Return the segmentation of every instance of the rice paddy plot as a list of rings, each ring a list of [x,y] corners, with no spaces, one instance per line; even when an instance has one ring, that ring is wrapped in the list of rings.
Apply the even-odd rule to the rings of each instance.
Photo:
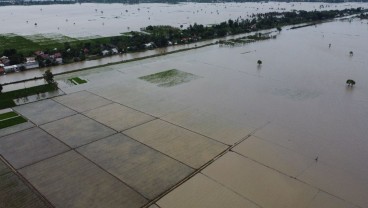
[[[153,74],[140,77],[139,78],[139,79],[155,84],[160,87],[169,87],[184,83],[189,82],[192,80],[199,78],[199,76],[190,73],[184,72],[176,69],[172,69],[170,70],[164,71]]]

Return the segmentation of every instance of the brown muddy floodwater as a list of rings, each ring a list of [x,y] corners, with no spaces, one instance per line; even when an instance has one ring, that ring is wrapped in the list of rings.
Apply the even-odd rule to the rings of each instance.
[[[60,89],[68,95],[13,108],[43,129],[35,131],[39,127],[0,138],[0,142],[11,143],[17,138],[26,138],[30,131],[38,132],[40,138],[47,138],[45,131],[68,142],[69,136],[80,134],[87,140],[89,132],[84,133],[82,120],[92,120],[102,128],[109,127],[116,130],[118,134],[81,147],[77,151],[99,164],[109,172],[129,184],[149,199],[158,199],[157,203],[161,208],[180,207],[235,207],[292,208],[350,208],[368,207],[368,67],[368,20],[339,20],[294,30],[283,29],[277,38],[233,47],[222,47],[215,45],[134,62],[124,63],[56,76]],[[85,160],[73,150],[21,169],[21,174],[49,199],[65,205],[65,198],[69,193],[68,188],[74,191],[76,200],[87,200],[74,185],[79,176],[87,181],[84,191],[94,190],[90,183],[108,176],[98,168],[87,168]],[[143,79],[168,70],[196,78],[190,79],[174,80],[177,85],[161,85],[153,79]],[[161,198],[154,198],[199,167],[197,174]],[[50,150],[33,142],[30,146],[22,145],[27,151],[16,150],[19,158],[36,148]],[[68,85],[66,79],[77,76],[88,82],[80,85]],[[106,186],[107,193],[114,193],[118,190],[125,191],[112,180]],[[202,163],[225,149],[232,149],[207,166]],[[61,115],[65,109],[78,115],[60,120],[51,117]],[[1,148],[6,158],[12,160],[13,148]],[[48,106],[53,106],[58,113],[42,114]],[[55,119],[45,125],[36,123],[37,119]],[[347,79],[354,79],[357,85],[349,88],[346,84]],[[57,174],[78,172],[77,178]],[[137,207],[147,202],[142,198],[137,196]],[[54,195],[54,187],[60,187],[61,191]],[[81,161],[71,166],[69,161]],[[140,165],[143,160],[149,169]],[[90,178],[83,176],[91,171]],[[67,168],[66,172],[55,169]],[[262,66],[256,63],[262,59]],[[354,56],[348,54],[353,50]],[[172,183],[164,183],[172,179]]]
[[[231,19],[244,18],[242,19],[251,18],[251,14],[270,12],[274,11],[278,12],[296,10],[322,10],[339,9],[362,7],[368,7],[368,3],[347,3],[341,4],[299,3],[268,2],[270,3],[218,3],[204,4],[190,3],[168,4],[135,4],[131,5],[123,4],[89,4],[52,5],[18,6],[10,6],[0,7],[0,22],[8,26],[0,28],[0,34],[4,36],[20,35],[32,41],[42,45],[44,41],[55,41],[63,43],[77,39],[86,39],[95,37],[119,35],[126,32],[133,31],[138,31],[143,27],[150,25],[169,25],[177,27],[183,26],[184,28],[195,23],[208,25],[209,24],[214,24]],[[53,73],[58,73],[96,66],[126,60],[173,51],[204,44],[213,41],[208,41],[189,45],[185,45],[169,47],[165,49],[161,49],[102,58],[103,59],[82,62],[60,66],[52,67]],[[46,68],[17,73],[9,74],[0,77],[0,83],[8,83],[41,76]],[[8,86],[11,88],[5,90],[11,90],[19,88],[19,86]],[[27,82],[26,86],[33,86]],[[37,26],[33,25],[37,22]]]
[[[141,61],[115,65],[61,76],[57,79],[62,83],[68,77],[78,76],[90,81],[86,84],[73,87],[62,85],[62,90],[68,93],[83,90],[87,90],[101,96],[202,134],[228,145],[238,142],[251,131],[253,136],[242,143],[233,150],[253,160],[245,163],[235,155],[231,154],[223,157],[203,172],[208,176],[266,207],[272,204],[272,198],[262,197],[263,193],[284,193],[283,197],[287,197],[291,187],[303,193],[290,200],[290,204],[309,202],[310,198],[317,200],[312,203],[333,202],[342,199],[350,204],[367,207],[368,181],[367,151],[368,145],[368,26],[366,20],[338,21],[292,30],[283,30],[276,39],[253,43],[237,47],[220,47],[216,45]],[[187,83],[165,88],[156,86],[137,78],[169,69],[175,69],[187,72],[200,77]],[[264,171],[261,176],[276,182],[268,189],[256,187],[259,183],[253,182],[259,174],[248,174],[249,170]],[[298,185],[295,181],[283,183],[292,179],[282,177],[270,170],[258,166],[258,162],[287,175],[294,177],[306,185]],[[245,174],[250,177],[249,181],[244,179],[244,184],[229,179],[232,170],[239,179]],[[347,79],[354,79],[357,84],[353,87],[347,87],[345,83]],[[161,204],[170,207],[170,201],[164,198]],[[263,60],[262,66],[257,66],[257,60]],[[316,189],[321,190],[315,199]],[[249,187],[253,187],[254,192],[249,192]],[[353,51],[354,55],[350,56],[348,51]],[[280,205],[274,207],[293,207]]]

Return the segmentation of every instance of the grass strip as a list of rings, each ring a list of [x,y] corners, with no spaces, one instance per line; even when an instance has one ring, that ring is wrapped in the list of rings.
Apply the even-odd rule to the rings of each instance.
[[[18,114],[14,112],[9,112],[1,114],[0,115],[0,121],[6,119],[13,117],[18,116]]]
[[[73,77],[75,78],[67,79],[70,81],[74,83],[81,84],[87,83],[87,81],[82,79],[78,77]]]
[[[1,129],[12,126],[26,122],[28,121],[24,118],[20,116],[12,118],[11,118],[4,121],[0,121],[0,129]]]

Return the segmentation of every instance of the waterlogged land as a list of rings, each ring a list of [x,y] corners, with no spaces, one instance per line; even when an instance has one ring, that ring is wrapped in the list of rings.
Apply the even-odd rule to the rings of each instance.
[[[39,192],[53,205],[73,207],[82,204],[106,207],[139,207],[154,203],[164,208],[177,207],[223,207],[306,208],[347,207],[358,208],[367,207],[368,182],[368,168],[364,166],[367,156],[366,145],[368,104],[367,55],[367,20],[337,21],[291,30],[282,30],[276,39],[272,39],[227,47],[216,45],[135,62],[114,65],[57,76],[59,86],[65,95],[12,108],[29,122],[0,130],[0,154]],[[162,88],[160,84],[170,82],[183,75],[191,74],[201,78]],[[63,81],[77,77],[88,82],[80,85],[66,85]],[[346,86],[346,79],[355,79],[355,87]],[[103,187],[104,192],[94,192],[98,188]],[[56,186],[59,192],[54,195]]]
[[[36,52],[32,41],[28,39],[28,49],[26,39],[20,36],[12,36],[2,37],[5,46],[2,56],[6,57],[6,62],[2,61],[8,65],[21,64],[17,66],[21,71],[28,70],[27,65],[23,66],[22,64],[25,60],[25,56],[32,56],[36,60],[37,66],[43,67],[54,66],[63,63],[68,63],[82,61],[89,59],[95,59],[102,55],[103,56],[120,52],[129,52],[140,51],[160,47],[158,48],[166,47],[171,45],[184,44],[205,40],[224,37],[230,35],[275,28],[280,32],[282,26],[313,22],[313,24],[332,19],[356,14],[360,15],[366,11],[360,7],[355,9],[334,10],[322,11],[313,11],[272,12],[261,14],[252,14],[249,19],[239,18],[235,20],[230,20],[209,26],[205,26],[200,24],[194,24],[185,29],[181,29],[169,26],[149,26],[142,28],[142,32],[135,32],[125,33],[119,36],[100,38],[81,41],[74,40],[70,44],[67,40],[61,47],[61,42],[56,43],[50,43],[39,47]],[[256,35],[248,36],[248,39],[255,40],[262,40],[270,38],[260,34]],[[238,42],[252,42],[238,39],[235,40]],[[6,73],[17,71],[15,70],[5,70]],[[16,42],[21,42],[19,47]]]
[[[244,35],[210,46],[134,62],[112,65],[56,76],[59,86],[66,95],[14,107],[14,111],[28,121],[11,127],[0,129],[0,176],[5,185],[1,186],[0,203],[40,207],[50,204],[60,207],[84,206],[115,207],[140,207],[155,204],[162,208],[181,207],[201,207],[324,208],[359,208],[368,207],[368,169],[365,165],[367,156],[368,90],[367,54],[368,42],[367,20],[346,19],[291,30],[283,29],[276,38],[244,44]],[[188,75],[200,78],[162,88],[159,84],[178,80]],[[84,84],[72,85],[65,84],[66,79],[89,80]],[[345,85],[348,78],[356,81],[355,87]],[[28,183],[19,181],[12,169]],[[8,118],[10,114],[4,114],[1,118]],[[27,200],[15,200],[20,196]]]

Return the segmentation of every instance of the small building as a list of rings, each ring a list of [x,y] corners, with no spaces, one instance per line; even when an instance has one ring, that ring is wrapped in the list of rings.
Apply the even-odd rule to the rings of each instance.
[[[0,75],[5,73],[4,66],[4,64],[0,64]]]
[[[27,62],[22,65],[24,66],[26,70],[31,69],[38,68],[39,67],[39,63],[36,61],[32,62]]]
[[[60,57],[54,59],[57,64],[62,64],[63,63],[63,59]]]
[[[151,49],[155,47],[153,46],[155,46],[153,42],[148,43],[144,44],[146,49]]]
[[[26,57],[26,61],[27,63],[30,62],[35,62],[35,60],[36,62],[35,57]]]
[[[13,65],[9,66],[4,66],[4,69],[5,73],[10,73],[18,71],[18,66],[16,65]]]
[[[62,54],[59,52],[58,52],[54,54],[54,58],[57,59],[58,58],[62,58]]]
[[[117,48],[112,48],[111,51],[112,54],[117,54],[118,52]]]
[[[108,50],[104,50],[100,53],[104,56],[109,55],[110,52]]]
[[[2,56],[0,59],[1,63],[5,65],[6,67],[8,65],[10,61],[8,57],[6,56]]]

